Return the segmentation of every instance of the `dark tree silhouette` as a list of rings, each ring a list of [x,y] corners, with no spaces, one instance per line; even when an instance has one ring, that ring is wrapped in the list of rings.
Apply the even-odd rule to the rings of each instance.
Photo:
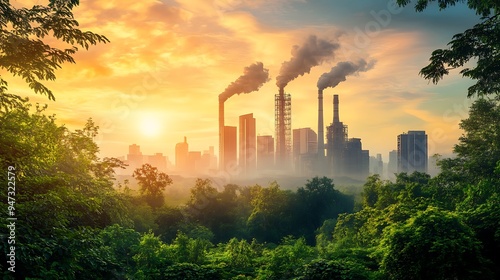
[[[434,51],[431,56],[429,65],[423,68],[420,73],[424,78],[436,83],[449,73],[449,70],[463,67],[470,61],[476,61],[476,67],[467,67],[462,69],[460,73],[465,77],[477,80],[476,84],[468,88],[468,97],[476,95],[481,96],[492,94],[500,95],[500,25],[499,14],[500,2],[496,1],[482,0],[419,0],[415,5],[415,9],[420,12],[427,8],[428,4],[432,2],[438,2],[439,8],[444,9],[458,3],[467,2],[469,8],[473,10],[482,17],[482,22],[467,30],[462,33],[454,35],[448,49],[439,49]],[[398,0],[397,3],[402,6],[409,4],[410,0]]]
[[[87,31],[83,31],[78,28],[78,23],[73,16],[72,9],[79,4],[79,0],[50,0],[48,5],[36,5],[31,8],[16,8],[11,5],[10,1],[0,0],[0,69],[4,69],[16,76],[20,76],[35,93],[47,95],[50,100],[56,100],[53,92],[41,83],[43,81],[56,79],[55,70],[61,68],[61,64],[66,62],[75,63],[73,56],[80,46],[86,49],[91,45],[109,42],[106,37]],[[2,107],[8,107],[20,98],[15,95],[6,93],[7,83],[0,75],[0,100]],[[63,49],[50,46],[47,42],[51,38],[68,44],[72,47]]]
[[[164,203],[164,199],[163,192],[167,186],[172,184],[172,179],[166,174],[162,172],[159,172],[157,168],[152,166],[149,164],[145,164],[140,168],[136,169],[132,175],[137,179],[140,186],[140,190],[141,194],[145,199],[148,204],[153,208],[161,207]]]

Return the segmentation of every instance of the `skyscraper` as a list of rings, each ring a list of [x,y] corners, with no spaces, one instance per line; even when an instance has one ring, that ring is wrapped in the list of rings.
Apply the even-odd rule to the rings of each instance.
[[[236,168],[237,164],[237,127],[229,126],[224,126],[224,143],[223,147],[224,151],[223,155],[225,160],[221,161],[226,165],[222,169],[226,171],[230,172]]]
[[[317,155],[318,149],[317,134],[310,128],[301,128],[293,130],[293,157],[294,167],[295,171],[302,175],[306,175],[311,173],[315,168],[314,163],[317,162]]]
[[[188,168],[188,146],[187,139],[188,138],[184,137],[184,142],[177,143],[175,147],[175,161],[176,167],[178,171],[186,171]]]
[[[404,133],[397,136],[398,143],[398,154],[397,152],[398,160],[398,172],[404,172],[411,173],[415,171],[422,172],[427,172],[428,166],[428,147],[427,136],[424,131],[408,131],[408,133]]]
[[[391,179],[395,178],[394,174],[398,172],[398,152],[397,150],[393,150],[389,152],[388,174],[388,178]]]
[[[342,175],[350,177],[365,180],[369,173],[369,150],[362,150],[362,144],[360,138],[350,138],[346,143],[344,153],[344,162]]]
[[[257,153],[256,152],[256,123],[253,113],[239,116],[239,164],[245,174],[250,174],[255,170],[256,166]]]
[[[257,168],[261,170],[268,170],[274,168],[274,138],[270,135],[266,135],[262,136],[257,136]]]

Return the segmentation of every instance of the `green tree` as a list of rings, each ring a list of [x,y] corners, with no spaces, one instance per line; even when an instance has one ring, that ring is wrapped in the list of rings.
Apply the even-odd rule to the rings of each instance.
[[[161,279],[180,280],[188,280],[211,279],[223,279],[219,268],[215,267],[206,266],[202,266],[190,263],[178,263],[171,266],[165,267],[164,278]]]
[[[314,248],[308,246],[306,243],[304,238],[295,239],[291,237],[284,237],[281,245],[280,245],[273,250],[265,251],[265,264],[259,273],[257,279],[292,279],[300,274],[300,267],[311,261],[316,255]]]
[[[177,232],[181,229],[185,222],[185,218],[183,215],[181,210],[177,208],[172,208],[164,206],[158,210],[158,213],[155,222],[158,226],[157,230],[155,232],[164,242],[169,243],[176,237]]]
[[[454,151],[457,155],[459,164],[462,168],[461,172],[471,179],[475,181],[482,178],[499,178],[495,173],[496,166],[500,163],[500,103],[495,101],[483,99],[479,99],[473,103],[470,109],[468,118],[461,121],[460,128],[464,130],[464,134],[459,139],[459,143],[454,147]]]
[[[211,242],[207,239],[200,237],[192,238],[181,232],[178,233],[172,244],[174,255],[175,253],[176,262],[181,263],[188,263],[201,264],[205,263],[208,249],[212,246]]]
[[[154,209],[161,207],[164,203],[164,197],[163,192],[167,186],[172,185],[172,179],[166,174],[162,172],[159,172],[157,168],[152,166],[149,164],[145,164],[140,168],[136,169],[133,174],[133,177],[137,179],[140,186],[140,192],[143,197],[148,204]]]
[[[358,263],[353,261],[347,260],[332,260],[328,261],[323,259],[318,259],[320,260],[315,260],[308,264],[304,265],[303,270],[300,277],[296,278],[298,280],[333,280],[331,279],[340,280],[361,280],[370,279],[369,277],[370,273],[367,269]]]
[[[306,183],[305,187],[297,189],[296,202],[293,206],[294,210],[294,224],[298,224],[298,235],[304,235],[309,245],[314,244],[315,238],[315,231],[322,225],[324,220],[335,218],[341,213],[352,212],[354,204],[352,197],[342,195],[339,191],[334,188],[333,180],[326,177],[314,177]]]
[[[165,267],[174,263],[175,257],[174,250],[164,243],[156,236],[151,232],[143,235],[138,246],[136,248],[135,255],[132,257],[136,264],[137,269],[134,278],[137,279],[164,279],[163,274]]]
[[[78,28],[78,22],[74,17],[72,11],[75,6],[79,5],[79,0],[50,0],[48,5],[36,5],[31,8],[24,7],[16,8],[9,1],[1,0],[0,5],[0,68],[6,70],[15,76],[21,76],[29,86],[36,93],[47,95],[49,99],[56,100],[53,92],[41,83],[43,81],[56,79],[55,70],[61,67],[61,64],[66,62],[75,63],[72,55],[81,47],[87,49],[91,45],[109,42],[106,37],[87,31],[83,31]],[[14,95],[6,93],[7,82],[0,76],[0,107],[7,108],[20,99]],[[57,41],[69,44],[70,48],[60,49],[47,43]]]
[[[23,223],[19,223],[16,229],[19,261],[16,265],[20,272],[18,277],[30,277],[47,278],[56,262],[64,268],[80,266],[83,259],[72,254],[82,254],[85,248],[94,250],[100,243],[92,230],[83,232],[82,228],[104,228],[112,224],[130,225],[125,198],[113,189],[113,174],[110,170],[115,165],[114,161],[102,160],[97,157],[98,148],[92,139],[97,129],[90,119],[82,130],[71,131],[64,127],[57,125],[55,117],[44,115],[44,107],[39,106],[33,110],[31,105],[25,100],[10,110],[0,113],[0,164],[5,171],[9,165],[15,168],[16,178],[16,216],[23,217]],[[79,235],[90,238],[88,248],[71,238],[79,239]],[[77,247],[79,251],[61,253],[63,249],[60,244]],[[1,255],[0,260],[4,261],[7,254],[5,244],[0,244]],[[1,205],[6,209],[6,191],[0,194]],[[0,173],[0,182],[7,182],[6,173]],[[6,230],[5,221],[1,221],[2,233]],[[68,255],[68,260],[63,263],[60,258]],[[104,254],[95,258],[105,259]]]
[[[454,213],[440,210],[430,206],[427,210],[418,213],[415,217],[411,218],[403,225],[396,225],[388,231],[381,244],[383,251],[382,269],[390,279],[490,279],[491,275],[485,269],[480,251],[480,243],[475,236],[473,230],[464,223],[462,218]]]
[[[251,203],[253,207],[252,212],[247,221],[247,225],[251,236],[255,238],[260,242],[270,242],[277,243],[284,237],[292,233],[293,229],[292,220],[292,209],[293,204],[291,203],[294,199],[295,194],[289,191],[281,190],[279,185],[274,181],[269,187],[265,188],[259,186],[254,188],[253,189],[252,199]]]
[[[132,229],[122,227],[115,223],[114,225],[107,227],[100,232],[99,236],[102,241],[104,246],[111,251],[113,258],[121,270],[116,274],[123,278],[126,275],[131,275],[135,269],[135,264],[133,259],[134,253],[138,248],[141,238],[140,234]]]
[[[218,197],[219,193],[216,188],[212,186],[212,181],[209,179],[202,179],[198,178],[195,183],[195,186],[191,190],[190,199],[186,205],[186,211],[190,218],[192,218],[194,222],[198,223],[212,230],[217,226],[217,213]]]
[[[500,59],[500,20],[499,15],[500,9],[500,5],[499,1],[481,0],[418,0],[415,5],[416,11],[422,11],[427,8],[428,4],[432,2],[437,2],[440,9],[444,9],[450,6],[463,2],[467,2],[468,7],[473,10],[482,17],[482,22],[467,30],[462,33],[454,35],[448,49],[439,49],[434,51],[430,59],[430,64],[422,69],[419,73],[425,78],[431,80],[436,83],[449,73],[450,69],[454,69],[462,67],[471,61],[476,61],[476,67],[466,67],[459,72],[464,76],[478,81],[474,85],[468,88],[468,97],[475,95],[479,96],[493,94],[500,95]],[[397,3],[402,6],[409,4],[411,0],[397,0]]]

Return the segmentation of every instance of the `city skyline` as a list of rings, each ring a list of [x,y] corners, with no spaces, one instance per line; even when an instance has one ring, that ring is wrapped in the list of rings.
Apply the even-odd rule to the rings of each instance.
[[[439,169],[436,165],[434,157],[427,154],[427,135],[425,131],[418,131],[410,130],[397,136],[397,150],[392,150],[385,157],[381,154],[371,155],[369,150],[362,150],[361,138],[350,138],[345,134],[345,141],[340,144],[342,151],[339,158],[332,157],[332,147],[326,146],[327,157],[321,160],[318,148],[317,133],[311,127],[293,129],[292,156],[290,160],[290,168],[284,170],[283,166],[275,165],[274,160],[279,157],[274,152],[274,139],[271,135],[255,136],[256,121],[251,113],[239,117],[240,123],[239,127],[225,127],[228,146],[225,153],[227,166],[225,170],[221,170],[220,162],[214,152],[214,147],[210,146],[202,152],[190,150],[186,136],[184,141],[176,144],[176,156],[172,160],[158,152],[153,155],[143,155],[140,149],[140,145],[135,144],[129,145],[129,152],[127,156],[117,156],[129,166],[124,170],[117,170],[119,175],[130,175],[135,168],[147,163],[164,172],[168,172],[173,175],[198,176],[211,176],[221,171],[225,172],[232,178],[256,178],[268,176],[270,172],[293,171],[295,176],[326,176],[334,178],[347,177],[357,180],[362,180],[369,175],[378,174],[384,179],[394,179],[393,173],[405,172],[410,173],[417,171],[427,173],[433,176]],[[196,154],[198,159],[188,159]],[[337,120],[342,126],[347,127]]]
[[[209,146],[218,147],[217,96],[240,75],[243,68],[259,60],[268,69],[271,80],[256,92],[235,97],[226,103],[226,125],[235,127],[242,108],[250,108],[259,122],[257,135],[274,135],[274,95],[279,94],[275,82],[283,63],[290,59],[293,46],[299,46],[312,35],[341,45],[334,56],[288,84],[284,91],[292,96],[292,128],[317,127],[317,79],[339,62],[356,60],[360,58],[377,62],[371,70],[349,78],[334,89],[324,89],[324,116],[326,125],[332,119],[331,106],[333,93],[342,95],[342,120],[350,125],[350,134],[363,139],[363,148],[386,156],[396,145],[395,136],[409,130],[426,130],[429,136],[429,156],[434,153],[449,154],[461,133],[457,122],[467,116],[467,108],[471,101],[464,98],[470,80],[461,78],[457,70],[436,86],[417,75],[434,49],[444,48],[453,35],[480,19],[461,4],[441,12],[430,10],[417,15],[411,7],[391,8],[387,1],[361,1],[359,5],[337,1],[274,1],[270,3],[241,1],[125,1],[115,2],[83,1],[74,13],[82,28],[105,34],[112,41],[75,54],[76,65],[65,65],[57,73],[58,80],[46,83],[55,93],[57,102],[48,102],[46,97],[33,94],[18,78],[9,79],[9,86],[15,87],[21,95],[29,96],[33,102],[49,103],[48,113],[56,113],[58,120],[73,129],[81,128],[90,116],[102,128],[97,139],[103,156],[119,156],[133,143],[141,144],[144,154],[162,153],[172,159],[175,153],[174,144],[186,134],[193,150],[202,150]],[[18,1],[18,5],[31,5],[37,1]]]

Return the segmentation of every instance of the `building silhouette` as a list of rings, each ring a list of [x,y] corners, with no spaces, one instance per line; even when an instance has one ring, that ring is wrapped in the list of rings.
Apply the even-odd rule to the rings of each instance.
[[[338,95],[334,95],[333,100],[333,122],[327,128],[327,160],[330,171],[333,175],[340,175],[343,173],[344,155],[345,146],[347,141],[348,133],[348,127],[341,122],[339,118],[339,102]]]
[[[377,156],[370,156],[370,173],[373,174],[377,174],[381,176],[381,177],[385,176],[384,171],[384,165],[382,159],[382,155],[380,154],[375,155]]]
[[[188,169],[188,155],[189,151],[188,146],[187,139],[188,138],[184,137],[184,142],[177,143],[175,147],[175,161],[176,169],[179,171],[187,171]]]
[[[256,121],[252,114],[253,113],[239,116],[239,164],[244,174],[248,175],[254,172],[256,168],[257,155],[256,150]]]
[[[274,169],[274,138],[270,135],[266,135],[262,136],[257,136],[257,169],[262,170],[267,170]]]
[[[224,126],[224,147],[223,145],[224,152],[223,154],[224,158],[223,162],[225,166],[221,169],[229,171],[234,170],[237,165],[237,127],[231,126]]]
[[[136,169],[141,167],[143,163],[143,156],[141,151],[140,150],[140,146],[135,144],[133,144],[129,146],[129,152],[127,155],[127,160],[128,168],[132,172]]]
[[[168,167],[167,164],[167,157],[165,156],[161,153],[156,153],[153,155],[147,155],[143,156],[143,163],[147,163],[154,167],[155,167],[161,172],[166,172]]]
[[[303,175],[311,175],[316,166],[314,166],[317,161],[318,146],[317,135],[311,128],[301,128],[297,129],[293,129],[293,147],[292,145],[294,169],[298,174]]]
[[[388,176],[389,179],[394,179],[395,177],[395,175],[398,171],[398,152],[397,150],[393,150],[389,152],[388,174]]]
[[[275,126],[276,144],[275,155],[276,157],[275,162],[275,166],[280,169],[284,170],[288,170],[290,168],[291,164],[290,160],[291,156],[292,145],[291,128],[291,95],[284,92],[284,87],[279,87],[279,93],[275,95]]]
[[[360,138],[351,138],[346,142],[343,157],[343,164],[341,172],[342,175],[345,176],[358,179],[366,179],[369,173],[369,150],[363,150],[361,140]]]
[[[333,121],[327,128],[327,164],[330,171],[329,174],[335,176],[346,176],[358,179],[366,179],[369,173],[369,151],[362,149],[361,138],[348,138],[348,126],[341,122],[339,116],[339,99],[338,95],[333,95]]]
[[[202,162],[201,160],[202,156],[201,151],[189,151],[188,153],[187,170],[184,170],[192,174],[192,173],[196,173],[198,174],[202,172]]]
[[[168,158],[161,153],[156,153],[152,155],[143,155],[139,145],[133,144],[129,146],[129,151],[126,157],[120,157],[124,162],[128,166],[124,169],[115,169],[116,174],[121,175],[131,175],[136,169],[140,168],[145,164],[149,164],[157,169],[162,172],[166,172],[168,168]]]
[[[412,173],[415,171],[428,173],[428,138],[425,131],[407,131],[409,132],[398,135],[397,140],[398,148],[397,157],[398,169],[398,173],[404,172],[408,173]]]
[[[213,170],[217,169],[217,158],[215,155],[214,150],[214,146],[209,146],[209,150],[204,150],[201,156],[201,168],[203,172],[207,172],[209,170]]]

